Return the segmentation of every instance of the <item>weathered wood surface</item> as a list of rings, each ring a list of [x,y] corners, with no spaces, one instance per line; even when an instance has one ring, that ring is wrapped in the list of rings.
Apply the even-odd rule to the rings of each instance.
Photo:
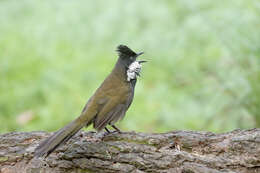
[[[51,172],[55,173],[98,172],[156,172],[191,173],[231,173],[235,172],[248,173],[260,173],[260,129],[252,129],[250,130],[236,130],[228,133],[216,134],[208,132],[178,131],[157,134],[129,132],[125,132],[121,134],[116,133],[108,135],[102,138],[102,135],[91,132],[85,132],[81,131],[64,145],[59,148],[46,159],[39,159],[33,158],[33,153],[35,148],[39,143],[43,139],[50,135],[50,133],[44,132],[29,132],[31,133],[17,132],[9,133],[0,135],[0,167],[1,173],[38,173]]]

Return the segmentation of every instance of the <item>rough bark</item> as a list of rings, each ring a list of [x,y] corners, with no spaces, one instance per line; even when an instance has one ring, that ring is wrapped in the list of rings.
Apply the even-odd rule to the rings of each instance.
[[[249,130],[236,130],[231,132],[220,134],[216,134],[208,132],[178,131],[157,134],[129,132],[120,133],[115,133],[104,136],[91,132],[85,132],[81,131],[64,145],[57,150],[45,159],[39,159],[33,158],[33,153],[35,148],[41,140],[46,138],[51,133],[43,132],[32,132],[28,133],[22,132],[15,132],[0,135],[0,167],[1,173],[25,173],[52,172],[56,173],[97,172],[165,172],[188,173],[228,173],[226,172],[256,173],[260,172],[260,129],[253,129]]]

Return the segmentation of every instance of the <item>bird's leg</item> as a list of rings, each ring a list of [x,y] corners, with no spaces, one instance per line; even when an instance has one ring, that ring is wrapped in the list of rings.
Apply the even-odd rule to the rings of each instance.
[[[102,139],[106,136],[112,133],[107,127],[103,128],[105,129],[105,132],[103,134]]]
[[[105,129],[108,134],[111,133],[106,126]]]
[[[103,134],[102,138],[103,138],[108,135],[111,134],[112,134],[117,131],[113,131],[111,132],[107,127],[103,128],[107,131]]]
[[[112,127],[119,133],[121,133],[120,129],[115,126],[116,125],[111,125],[111,127]]]

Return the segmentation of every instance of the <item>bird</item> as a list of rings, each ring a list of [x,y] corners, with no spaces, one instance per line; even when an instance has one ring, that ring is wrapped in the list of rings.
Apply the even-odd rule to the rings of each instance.
[[[76,134],[79,130],[86,126],[93,124],[94,129],[95,129],[99,132],[104,129],[109,133],[111,132],[107,128],[108,124],[109,125],[114,128],[117,132],[121,133],[120,129],[115,126],[115,123],[120,120],[124,117],[133,100],[137,78],[140,74],[143,63],[148,61],[142,60],[137,60],[137,56],[138,58],[144,52],[136,53],[127,46],[122,44],[117,47],[118,58],[114,67],[110,73],[103,82],[100,86],[89,99],[83,109],[80,115],[74,120],[41,142],[36,148],[34,153],[34,157],[48,157],[55,149],[63,144]]]

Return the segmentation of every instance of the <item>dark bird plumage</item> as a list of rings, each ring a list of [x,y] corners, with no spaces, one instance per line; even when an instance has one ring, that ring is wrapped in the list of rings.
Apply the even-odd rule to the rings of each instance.
[[[104,129],[108,125],[110,125],[116,129],[117,129],[114,125],[114,123],[123,118],[125,114],[132,102],[134,95],[134,90],[137,78],[141,69],[141,63],[146,61],[136,61],[137,57],[143,53],[137,54],[125,45],[119,45],[117,48],[117,52],[119,53],[119,57],[112,71],[93,95],[88,101],[81,113],[79,117],[61,129],[57,131],[52,135],[43,141],[35,150],[35,156],[40,157],[44,156],[46,157],[58,147],[62,144],[68,140],[80,130],[80,129],[93,123],[94,128],[98,131]]]
[[[132,56],[133,57],[137,55],[137,54],[126,46],[124,45],[119,45],[117,48],[117,52],[119,53],[119,57],[126,58]]]

